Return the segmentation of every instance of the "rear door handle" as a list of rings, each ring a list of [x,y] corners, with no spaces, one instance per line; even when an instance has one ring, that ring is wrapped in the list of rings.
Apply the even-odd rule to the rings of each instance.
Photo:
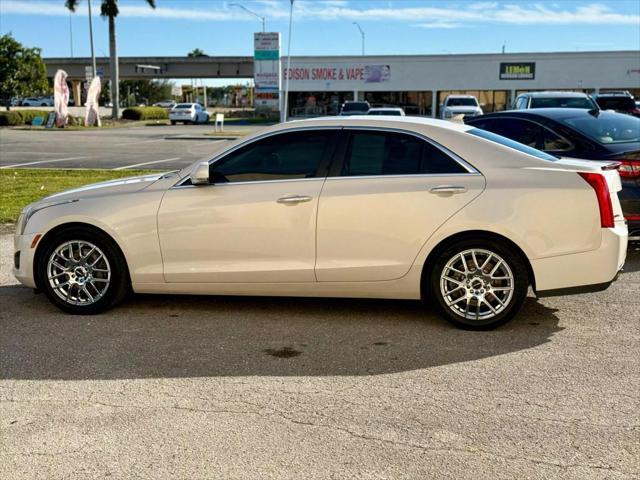
[[[463,186],[447,185],[440,185],[430,189],[430,193],[436,194],[449,195],[461,193],[465,193],[467,190],[467,188]]]
[[[287,205],[296,205],[300,203],[308,202],[312,200],[312,197],[308,196],[300,195],[291,195],[285,196],[277,199],[277,203]]]

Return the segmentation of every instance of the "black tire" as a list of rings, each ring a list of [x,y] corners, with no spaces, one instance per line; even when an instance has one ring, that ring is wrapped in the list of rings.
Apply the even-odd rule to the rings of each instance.
[[[171,123],[171,125],[176,125],[177,122],[172,120]]]
[[[93,230],[80,227],[73,227],[56,233],[52,239],[42,246],[43,252],[39,252],[35,269],[36,283],[54,305],[67,313],[83,315],[89,315],[103,312],[115,306],[124,300],[131,291],[131,286],[126,262],[122,253],[114,241],[105,234]],[[62,300],[55,292],[48,279],[47,267],[49,260],[56,249],[65,243],[74,240],[89,242],[99,248],[107,259],[111,270],[110,281],[101,298],[90,304],[82,305],[73,305]]]
[[[489,330],[505,324],[518,313],[522,306],[526,297],[529,284],[528,271],[525,262],[520,253],[504,242],[481,238],[469,238],[454,243],[443,250],[439,251],[424,279],[423,290],[433,306],[448,321],[461,328],[472,330]],[[465,318],[465,312],[456,311],[469,303],[473,308],[479,306],[486,309],[491,307],[474,299],[470,301],[462,300],[457,307],[449,306],[441,289],[441,277],[449,261],[463,253],[472,250],[488,251],[500,257],[507,265],[513,275],[513,284],[507,281],[501,285],[500,280],[490,281],[484,272],[479,272],[475,265],[470,264],[469,268],[476,271],[475,275],[479,274],[488,282],[489,288],[498,288],[502,286],[513,286],[511,297],[505,307],[499,307],[498,296],[487,289],[486,296],[483,289],[474,291],[473,282],[469,288],[469,282],[475,281],[482,286],[481,280],[475,277],[464,276],[447,269],[447,274],[451,273],[458,276],[458,280],[466,278],[459,287],[463,291],[456,293],[455,301],[467,293],[471,295],[482,290],[482,297],[491,301],[497,308],[497,313],[492,312],[487,314],[492,316],[485,318]],[[488,270],[497,263],[494,256],[494,263],[489,263],[485,270]],[[479,265],[487,257],[480,256]],[[455,289],[456,284],[446,283]],[[499,268],[505,268],[503,263]],[[497,295],[503,295],[499,291]]]

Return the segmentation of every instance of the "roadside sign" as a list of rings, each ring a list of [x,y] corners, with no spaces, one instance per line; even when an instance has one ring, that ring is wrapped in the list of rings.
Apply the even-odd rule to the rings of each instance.
[[[254,81],[255,91],[254,104],[257,109],[279,110],[280,104],[281,76],[280,45],[280,34],[277,32],[258,32],[254,34]]]
[[[47,119],[46,128],[52,128],[56,119],[56,113],[54,112],[49,112]]]

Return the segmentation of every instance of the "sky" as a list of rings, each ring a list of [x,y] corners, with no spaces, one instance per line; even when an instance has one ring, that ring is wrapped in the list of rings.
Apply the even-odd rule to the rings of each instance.
[[[365,51],[367,55],[483,53],[500,52],[504,46],[506,52],[579,51],[606,50],[640,50],[640,0],[575,1],[571,0],[531,1],[438,0],[434,1],[408,0],[294,0],[291,55],[361,55],[362,42],[356,21],[365,33]],[[264,17],[267,31],[281,31],[283,55],[286,54],[290,1],[286,0],[156,0],[157,9],[151,9],[144,0],[119,0],[120,14],[117,20],[118,52],[120,56],[184,56],[196,47],[211,55],[230,55],[249,56],[253,54],[253,32],[262,30],[261,20],[237,6],[238,3]],[[90,57],[87,0],[80,0],[78,10],[72,14],[64,7],[64,0],[0,0],[0,34],[10,33],[24,45],[40,47],[44,57]],[[99,14],[100,0],[92,0],[95,51],[97,56],[108,56],[108,24]]]

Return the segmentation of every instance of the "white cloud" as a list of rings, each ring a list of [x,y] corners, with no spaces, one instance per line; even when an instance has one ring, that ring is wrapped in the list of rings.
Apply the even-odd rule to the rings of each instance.
[[[358,8],[358,2],[339,0],[296,1],[293,11],[297,21],[364,21],[379,22],[386,21],[409,22],[414,26],[422,28],[453,28],[486,24],[549,25],[567,25],[576,24],[599,25],[640,25],[640,15],[617,12],[611,8],[615,3],[605,4],[593,3],[570,8],[561,4],[543,4],[517,3],[513,0],[504,2],[482,1],[466,4],[464,9],[458,5],[444,6],[420,6],[416,1],[412,7],[377,6],[366,8]],[[139,6],[131,3],[121,4],[120,11],[121,17],[176,19],[199,21],[256,21],[239,9],[228,6],[232,2],[209,3],[210,8],[179,8],[159,5],[155,10],[141,2]],[[62,0],[49,1],[37,0],[0,0],[0,15],[16,14],[60,16],[69,14]],[[287,20],[289,13],[289,2],[285,0],[257,0],[249,4],[253,10],[271,20]],[[81,4],[77,14],[86,15],[86,8]]]

